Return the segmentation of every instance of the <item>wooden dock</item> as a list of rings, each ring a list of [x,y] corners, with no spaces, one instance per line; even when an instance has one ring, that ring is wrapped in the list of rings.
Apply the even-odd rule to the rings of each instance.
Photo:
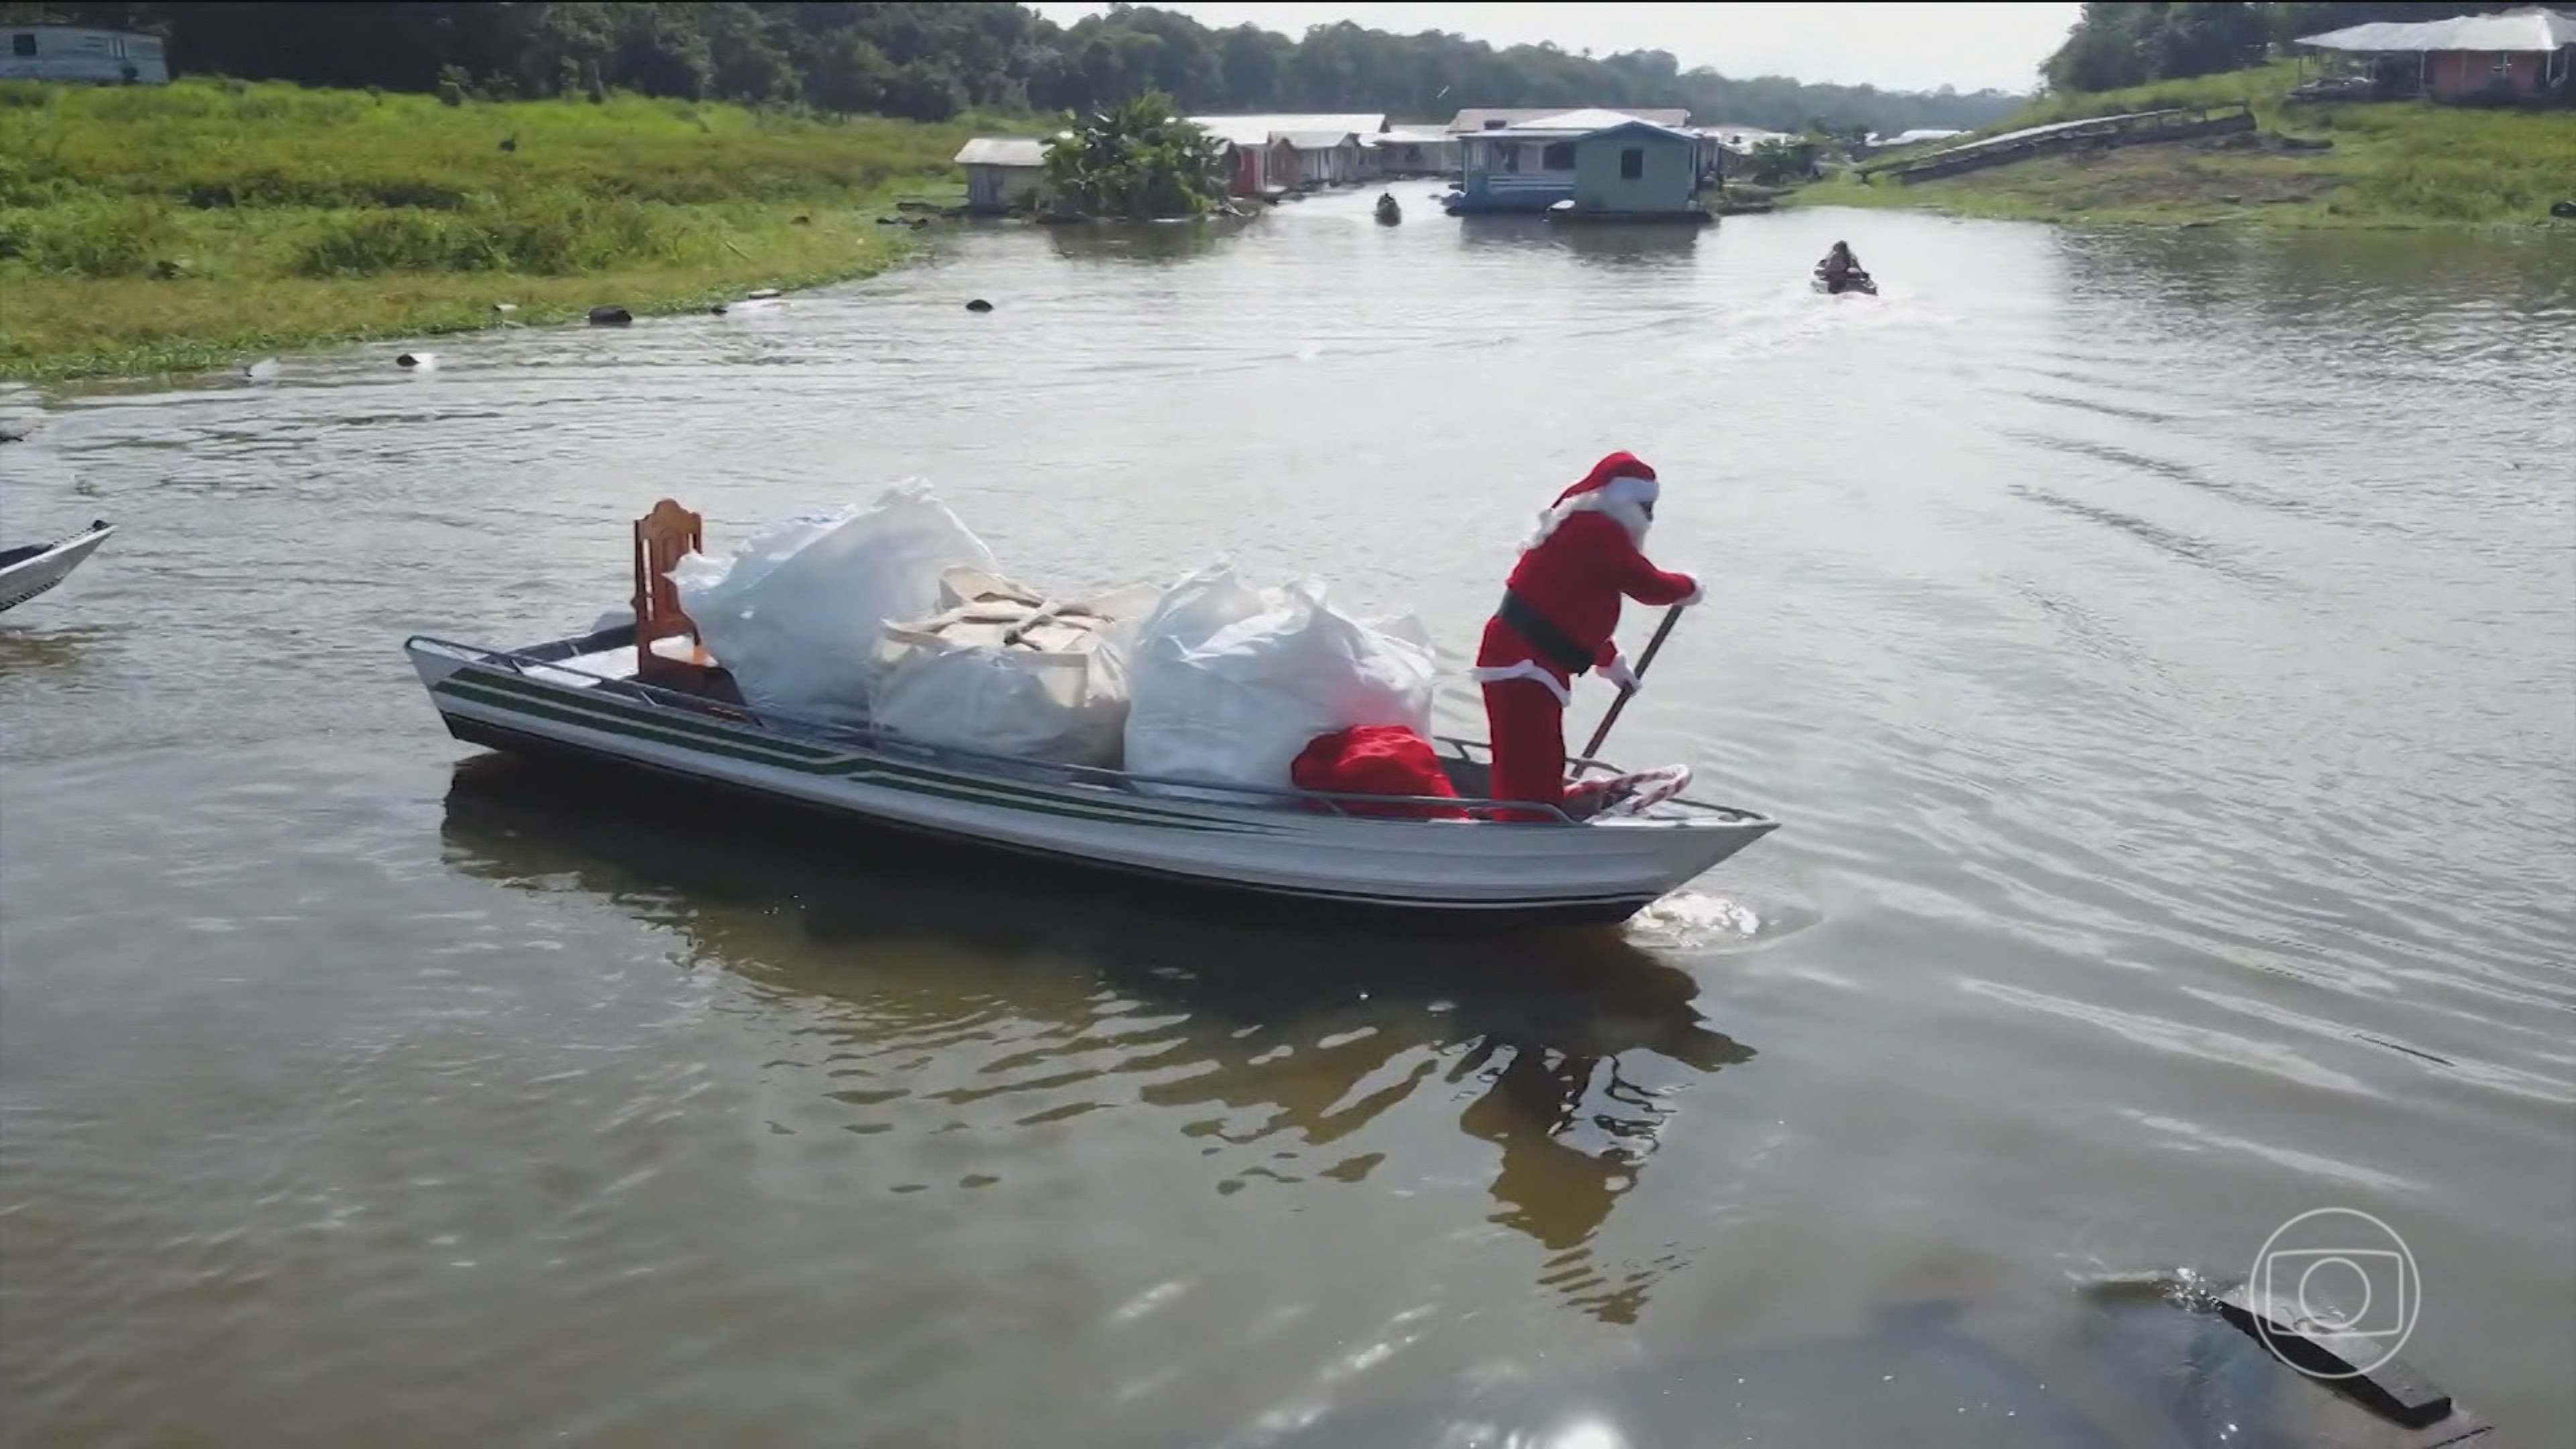
[[[2257,123],[2247,102],[2225,107],[2179,108],[2097,117],[2028,128],[1951,147],[1923,156],[1899,159],[1856,168],[1865,181],[1885,175],[1901,182],[1927,180],[2045,156],[2254,131]]]

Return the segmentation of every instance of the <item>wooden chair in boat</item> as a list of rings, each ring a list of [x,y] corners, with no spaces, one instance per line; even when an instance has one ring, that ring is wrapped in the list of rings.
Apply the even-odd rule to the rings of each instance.
[[[745,702],[735,682],[699,641],[696,623],[682,610],[669,571],[689,552],[702,550],[703,517],[666,497],[634,524],[636,678],[639,682],[737,705]],[[683,641],[675,646],[663,641]]]

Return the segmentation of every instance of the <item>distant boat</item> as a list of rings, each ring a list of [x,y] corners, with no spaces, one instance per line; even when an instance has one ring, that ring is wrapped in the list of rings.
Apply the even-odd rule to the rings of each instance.
[[[1381,224],[1390,225],[1398,224],[1402,220],[1400,205],[1391,193],[1385,193],[1378,198],[1375,207],[1376,220]]]
[[[0,551],[0,612],[47,592],[59,584],[113,532],[112,525],[100,519],[81,532],[52,543],[31,545]]]
[[[1855,270],[1838,280],[1830,279],[1820,270],[1814,274],[1813,283],[1816,290],[1829,294],[1839,294],[1845,292],[1856,292],[1868,295],[1877,295],[1877,289],[1873,279],[1865,272]]]

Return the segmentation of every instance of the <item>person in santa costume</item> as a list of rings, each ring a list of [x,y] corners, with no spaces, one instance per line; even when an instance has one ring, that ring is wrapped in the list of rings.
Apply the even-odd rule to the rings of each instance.
[[[1565,796],[1566,751],[1562,729],[1574,676],[1595,671],[1623,690],[1637,689],[1638,679],[1613,639],[1624,597],[1651,606],[1698,603],[1702,587],[1690,576],[1658,569],[1641,552],[1659,491],[1654,471],[1628,451],[1612,453],[1554,501],[1510,573],[1501,606],[1485,627],[1473,675],[1482,687],[1491,733],[1493,799],[1561,806]],[[1498,820],[1547,820],[1555,817],[1538,811],[1496,811]]]

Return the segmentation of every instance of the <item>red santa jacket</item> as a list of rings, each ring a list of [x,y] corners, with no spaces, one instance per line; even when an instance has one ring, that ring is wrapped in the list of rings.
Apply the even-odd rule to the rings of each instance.
[[[1524,552],[1507,580],[1504,604],[1486,626],[1473,675],[1481,682],[1527,677],[1545,685],[1568,704],[1572,677],[1587,668],[1606,668],[1619,654],[1613,637],[1625,597],[1653,606],[1697,601],[1701,588],[1689,575],[1657,569],[1639,550],[1656,484],[1643,464],[1624,454],[1614,454],[1544,516],[1539,539]]]

